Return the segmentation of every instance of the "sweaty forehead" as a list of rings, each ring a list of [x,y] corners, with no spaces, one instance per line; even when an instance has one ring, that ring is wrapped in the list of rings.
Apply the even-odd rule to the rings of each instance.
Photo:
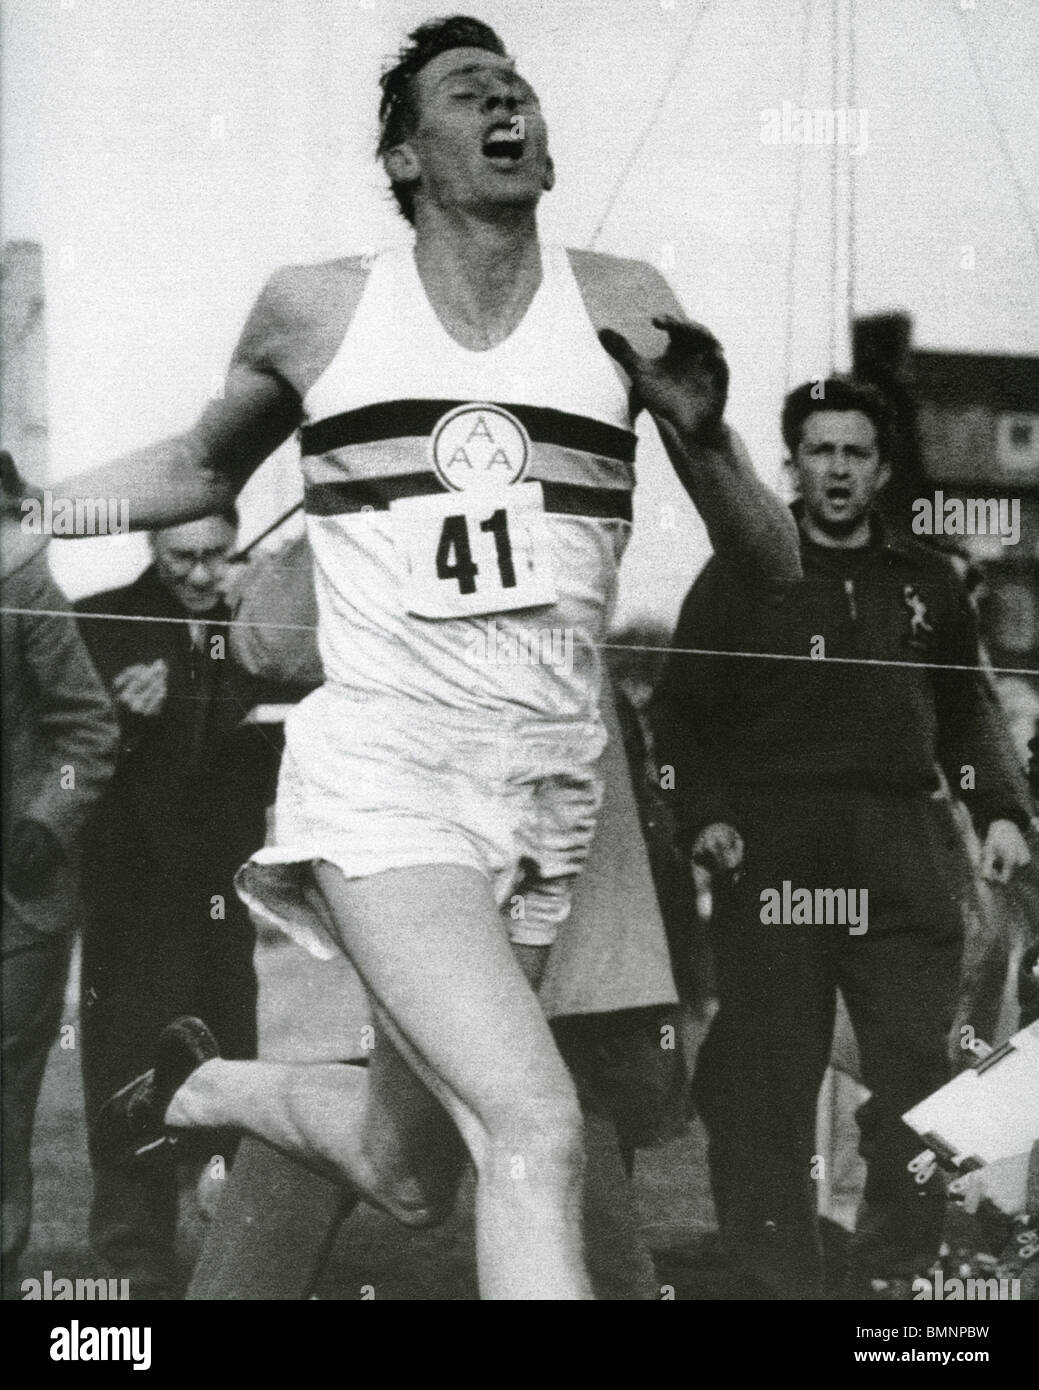
[[[439,54],[423,67],[417,75],[418,80],[425,91],[432,91],[440,84],[454,77],[491,72],[506,75],[515,75],[515,64],[513,59],[478,48],[456,48]]]

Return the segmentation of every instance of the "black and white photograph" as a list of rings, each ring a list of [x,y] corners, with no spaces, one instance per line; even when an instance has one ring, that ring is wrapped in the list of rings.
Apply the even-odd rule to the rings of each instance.
[[[134,1302],[683,1301],[732,1305],[696,1332],[707,1355],[735,1355],[728,1324],[780,1369],[820,1320],[791,1304],[831,1303],[829,1365],[977,1362],[1016,1370],[1039,1286],[1039,6],[1032,0],[471,0],[79,0],[4,0],[0,10],[0,620],[2,624],[2,1276],[9,1326],[37,1366],[108,1361],[162,1373],[217,1313],[121,1307]],[[320,1307],[291,1315],[292,1336],[327,1323]]]

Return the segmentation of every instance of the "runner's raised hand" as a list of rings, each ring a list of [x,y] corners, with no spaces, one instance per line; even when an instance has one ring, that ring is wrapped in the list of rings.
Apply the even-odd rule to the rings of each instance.
[[[636,351],[623,335],[609,328],[601,330],[598,335],[602,345],[632,379],[638,401],[656,420],[671,423],[687,438],[706,443],[711,442],[722,420],[728,392],[729,373],[721,345],[709,331],[701,325],[669,315],[653,318],[653,325],[668,334],[669,342],[662,356],[649,358]]]

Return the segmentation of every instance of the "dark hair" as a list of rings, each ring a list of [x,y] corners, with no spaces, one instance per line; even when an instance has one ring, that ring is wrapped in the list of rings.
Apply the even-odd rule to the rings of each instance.
[[[428,21],[411,32],[393,64],[384,71],[380,79],[379,136],[376,153],[379,158],[406,139],[417,123],[413,79],[423,67],[443,52],[462,47],[482,49],[502,57],[508,56],[503,43],[493,29],[477,19],[457,15]],[[415,183],[391,182],[391,191],[403,216],[413,224]]]
[[[782,438],[792,457],[800,444],[804,423],[811,414],[822,411],[859,411],[872,421],[876,432],[878,451],[882,459],[888,457],[893,443],[893,417],[891,407],[885,396],[874,385],[845,376],[832,376],[822,381],[807,382],[793,390],[785,399],[781,419]]]

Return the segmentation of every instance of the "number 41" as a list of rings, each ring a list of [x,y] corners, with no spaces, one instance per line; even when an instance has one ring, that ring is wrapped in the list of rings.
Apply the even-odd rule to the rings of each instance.
[[[456,579],[461,594],[474,594],[477,587],[475,578],[480,570],[472,555],[466,515],[451,515],[444,519],[436,554],[436,567],[437,577],[444,580]],[[508,517],[505,509],[498,509],[486,520],[480,523],[480,531],[494,535],[501,587],[505,589],[516,587],[517,582],[511,542],[508,532]]]

